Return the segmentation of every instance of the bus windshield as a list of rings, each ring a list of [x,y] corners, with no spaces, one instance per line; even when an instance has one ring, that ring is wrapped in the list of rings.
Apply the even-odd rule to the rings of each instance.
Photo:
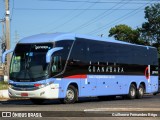
[[[53,48],[53,44],[51,43],[44,43],[42,44],[17,44],[17,45],[14,52],[12,56],[12,58],[10,66],[10,79],[17,81],[31,82],[39,80],[46,79],[49,75],[49,63],[46,63],[46,54],[48,51],[49,50]]]

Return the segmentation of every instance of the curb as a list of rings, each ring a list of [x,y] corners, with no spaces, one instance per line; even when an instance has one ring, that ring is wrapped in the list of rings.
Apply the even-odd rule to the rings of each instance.
[[[0,98],[10,98],[8,94],[8,90],[0,90]]]

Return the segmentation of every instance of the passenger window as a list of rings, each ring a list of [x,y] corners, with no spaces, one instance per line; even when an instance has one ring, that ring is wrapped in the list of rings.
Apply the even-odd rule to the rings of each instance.
[[[61,56],[54,56],[52,60],[52,64],[51,69],[52,73],[58,72],[62,71],[62,61]]]

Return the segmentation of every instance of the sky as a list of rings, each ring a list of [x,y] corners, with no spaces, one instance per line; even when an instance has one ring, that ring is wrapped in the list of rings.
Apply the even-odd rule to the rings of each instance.
[[[103,37],[108,37],[109,30],[116,25],[120,24],[124,24],[128,25],[134,29],[141,26],[144,21],[145,23],[144,12],[144,8],[152,4],[160,2],[160,0],[9,0],[10,16],[10,28],[11,44],[12,48],[19,39],[36,34],[44,33],[65,32],[69,32],[89,35],[96,36],[103,34]],[[0,0],[0,20],[5,18],[5,0]],[[2,23],[0,23],[0,38],[2,35]]]

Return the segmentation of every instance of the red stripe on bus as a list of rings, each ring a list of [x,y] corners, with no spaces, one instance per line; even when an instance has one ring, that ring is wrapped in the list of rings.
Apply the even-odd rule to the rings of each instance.
[[[65,77],[66,78],[87,78],[87,75],[73,75]]]

